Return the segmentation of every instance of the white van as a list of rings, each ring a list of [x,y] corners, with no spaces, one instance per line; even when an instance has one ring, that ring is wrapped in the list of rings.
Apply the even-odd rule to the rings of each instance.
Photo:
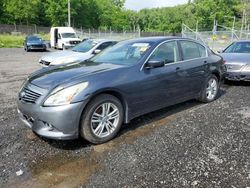
[[[52,27],[50,31],[50,39],[51,47],[53,48],[62,49],[66,49],[72,47],[81,42],[81,41],[77,36],[73,28],[71,27]]]

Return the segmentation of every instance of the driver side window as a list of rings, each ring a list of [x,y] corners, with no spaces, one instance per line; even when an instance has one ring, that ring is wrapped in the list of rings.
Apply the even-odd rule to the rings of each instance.
[[[165,64],[171,63],[175,62],[180,61],[179,51],[178,50],[178,46],[176,41],[170,41],[172,42],[167,42],[163,44],[156,48],[156,49],[150,58],[150,61],[164,61]]]

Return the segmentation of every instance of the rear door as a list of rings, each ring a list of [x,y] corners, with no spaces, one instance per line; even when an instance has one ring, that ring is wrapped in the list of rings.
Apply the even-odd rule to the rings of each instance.
[[[189,95],[190,97],[198,95],[201,90],[201,89],[205,82],[206,76],[208,73],[208,53],[206,48],[202,45],[193,41],[184,40],[180,40],[178,41],[181,53],[182,59],[182,63],[180,64],[180,68],[177,73],[177,74],[181,75],[185,75],[186,81],[185,90],[184,92],[188,98]]]

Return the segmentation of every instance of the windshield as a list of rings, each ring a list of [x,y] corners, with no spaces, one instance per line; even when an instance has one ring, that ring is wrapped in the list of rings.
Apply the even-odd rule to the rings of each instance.
[[[62,38],[77,38],[76,34],[74,33],[61,33]]]
[[[85,41],[79,44],[72,48],[72,51],[79,52],[83,52],[83,53],[87,52],[97,45],[98,43],[96,41],[90,40],[85,40]]]
[[[30,37],[29,36],[28,41],[42,41],[42,39],[38,37]]]
[[[229,47],[224,50],[224,53],[250,53],[250,42],[236,42],[232,44]]]
[[[115,64],[132,65],[136,63],[141,59],[148,49],[152,46],[152,41],[151,43],[147,42],[138,42],[124,41],[126,42],[121,42],[106,50],[105,50],[100,54],[92,58],[91,60],[98,63],[110,63]]]

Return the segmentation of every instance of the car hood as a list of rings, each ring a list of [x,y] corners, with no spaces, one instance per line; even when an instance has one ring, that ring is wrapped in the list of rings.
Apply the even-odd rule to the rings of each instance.
[[[64,51],[52,52],[42,57],[41,60],[48,61],[46,62],[51,62],[53,65],[53,62],[62,60],[62,63],[68,63],[79,60],[85,60],[91,57],[88,53],[75,52],[70,50],[62,50]]]
[[[75,63],[64,65],[51,67],[47,68],[43,68],[34,73],[30,76],[29,77],[29,82],[41,88],[47,89],[51,89],[62,84],[67,84],[71,82],[78,81],[85,81],[88,79],[85,77],[92,75],[97,74],[114,69],[121,67],[121,65],[117,65],[104,63],[96,63],[88,61],[84,61],[86,62],[79,63]]]
[[[220,54],[226,62],[227,63],[246,63],[250,64],[250,52],[249,54],[247,53],[222,53]]]

